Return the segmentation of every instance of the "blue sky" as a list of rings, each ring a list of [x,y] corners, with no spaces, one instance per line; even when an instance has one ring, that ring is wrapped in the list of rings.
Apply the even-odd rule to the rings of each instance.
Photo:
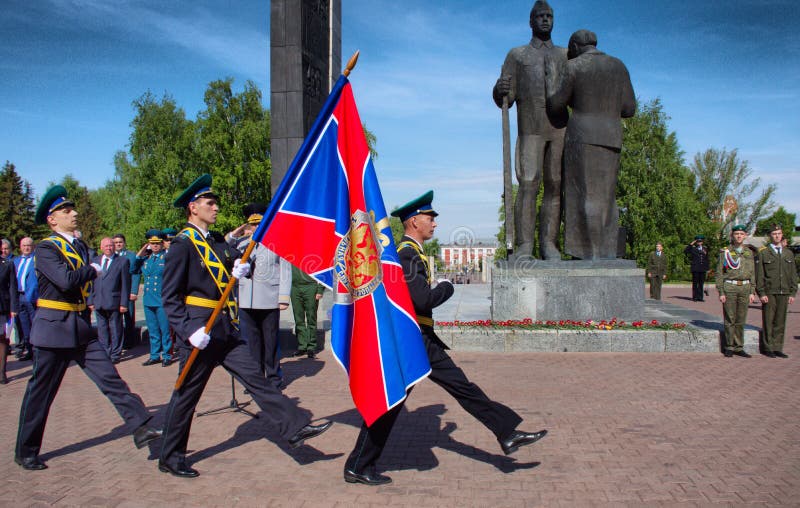
[[[39,195],[49,183],[70,172],[91,189],[113,177],[113,154],[127,148],[133,111],[131,102],[148,90],[158,95],[169,92],[192,120],[203,106],[202,97],[209,81],[231,76],[238,91],[249,78],[260,87],[269,106],[269,1],[54,0],[3,0],[0,36],[0,161],[11,160]],[[440,211],[438,236],[442,242],[463,234],[486,238],[497,233],[502,177],[500,112],[491,99],[491,90],[508,49],[529,42],[528,15],[533,1],[421,0],[343,0],[343,62],[358,48],[362,55],[351,78],[362,119],[378,138],[376,165],[386,204],[390,209],[431,188],[436,191],[435,207]],[[555,13],[554,43],[563,47],[573,31],[587,27],[598,34],[598,48],[623,60],[628,67],[637,96],[645,102],[659,96],[688,161],[705,148],[737,148],[763,182],[779,184],[776,202],[800,215],[800,40],[796,35],[800,8],[795,0],[607,2],[578,0],[552,3]]]

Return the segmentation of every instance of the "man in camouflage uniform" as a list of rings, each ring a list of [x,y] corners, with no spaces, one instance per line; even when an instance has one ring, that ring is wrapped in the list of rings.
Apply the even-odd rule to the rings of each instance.
[[[783,234],[781,225],[775,224],[771,227],[770,236],[771,243],[761,248],[758,253],[758,263],[756,291],[763,305],[762,309],[763,315],[762,351],[765,356],[784,358],[789,356],[782,352],[788,305],[793,304],[798,286],[798,280],[795,264],[794,255],[790,249],[782,247]]]
[[[755,277],[754,254],[744,246],[744,241],[747,236],[745,225],[736,225],[732,228],[731,237],[731,243],[728,247],[721,249],[716,272],[716,287],[719,293],[719,299],[723,306],[725,343],[724,354],[726,358],[735,355],[749,358],[752,356],[743,350],[744,338],[744,329],[749,303],[755,303],[754,287]]]

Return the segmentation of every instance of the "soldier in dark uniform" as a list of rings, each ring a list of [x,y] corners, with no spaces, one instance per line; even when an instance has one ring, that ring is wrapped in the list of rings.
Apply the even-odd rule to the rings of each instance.
[[[755,302],[754,286],[755,276],[754,256],[749,248],[744,246],[744,241],[747,235],[745,225],[734,225],[731,232],[731,244],[720,251],[716,274],[716,287],[719,293],[719,299],[723,306],[725,345],[724,354],[727,358],[735,355],[747,358],[752,356],[743,350],[744,338],[744,329],[749,304]]]
[[[331,422],[315,425],[310,424],[310,417],[290,399],[268,382],[245,342],[238,337],[238,308],[232,295],[207,335],[205,326],[230,279],[229,274],[238,279],[249,275],[250,264],[238,262],[239,252],[227,244],[222,235],[207,231],[216,221],[219,200],[211,189],[212,177],[206,174],[198,178],[175,200],[174,205],[187,211],[188,224],[175,238],[167,255],[162,290],[162,301],[169,320],[178,338],[176,348],[182,371],[193,348],[200,350],[181,388],[174,391],[167,409],[163,443],[158,464],[159,470],[184,478],[196,477],[200,474],[185,463],[190,429],[194,410],[215,367],[221,365],[243,384],[263,412],[263,418],[277,428],[292,448],[300,446],[305,440],[319,435],[330,427]]]
[[[685,247],[684,253],[689,255],[691,259],[692,287],[692,297],[693,301],[704,301],[704,284],[706,276],[710,266],[709,261],[708,250],[704,244],[704,235],[697,235],[693,241]]]
[[[656,251],[650,254],[646,270],[648,278],[650,282],[650,299],[661,300],[661,290],[663,282],[666,278],[667,274],[667,259],[663,249],[663,244],[659,241],[656,245]]]
[[[763,354],[769,357],[788,358],[783,351],[784,336],[788,305],[793,304],[798,288],[798,280],[793,251],[782,246],[783,234],[781,225],[775,223],[770,230],[770,243],[759,250],[756,279],[757,283],[756,290],[763,305],[762,312],[763,317],[762,348]]]
[[[400,242],[398,254],[422,334],[431,367],[430,379],[443,388],[467,411],[492,431],[506,455],[513,453],[521,446],[532,444],[546,435],[547,430],[531,433],[516,430],[522,419],[516,412],[504,405],[492,400],[476,385],[468,380],[465,374],[453,361],[446,352],[448,346],[442,342],[434,332],[432,310],[443,303],[454,294],[453,284],[446,280],[440,281],[432,288],[431,272],[427,259],[423,254],[422,243],[432,238],[436,223],[434,219],[438,214],[432,209],[433,191],[429,192],[396,210],[390,214],[403,220],[405,234]],[[379,485],[391,482],[391,478],[376,472],[375,465],[382,452],[395,421],[404,404],[398,404],[369,427],[363,423],[354,448],[345,463],[344,478],[346,482]]]
[[[133,436],[136,447],[141,448],[161,435],[159,431],[147,424],[151,417],[139,396],[131,392],[116,370],[103,346],[92,336],[90,322],[85,311],[91,283],[101,270],[100,265],[87,265],[88,250],[85,244],[73,236],[77,223],[77,213],[63,186],[54,186],[46,192],[37,209],[35,217],[36,224],[47,224],[54,233],[36,246],[36,267],[40,296],[29,339],[33,348],[33,371],[22,402],[14,462],[29,470],[41,470],[47,467],[38,457],[49,410],[70,362],[74,360],[109,399],[126,422],[135,429]]]
[[[18,291],[18,285],[15,267],[13,260],[0,258],[0,384],[7,384],[6,367],[8,347],[10,346],[9,339],[6,335],[6,328],[5,324],[9,319],[13,319],[16,315],[19,309],[19,298],[22,292]]]

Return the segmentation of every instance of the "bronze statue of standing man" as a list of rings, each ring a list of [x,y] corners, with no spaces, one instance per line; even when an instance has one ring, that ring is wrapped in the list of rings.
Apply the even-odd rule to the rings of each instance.
[[[532,255],[536,223],[536,202],[542,180],[544,190],[539,219],[540,256],[544,259],[560,259],[558,241],[561,213],[561,166],[565,129],[568,117],[566,110],[549,116],[546,107],[545,66],[547,61],[566,64],[567,48],[556,47],[550,39],[553,26],[553,10],[545,0],[536,0],[530,14],[530,24],[533,35],[530,43],[510,50],[503,65],[500,77],[493,90],[493,98],[498,107],[503,107],[504,100],[509,107],[516,102],[518,134],[516,147],[515,170],[519,186],[514,208],[514,253],[521,255]]]

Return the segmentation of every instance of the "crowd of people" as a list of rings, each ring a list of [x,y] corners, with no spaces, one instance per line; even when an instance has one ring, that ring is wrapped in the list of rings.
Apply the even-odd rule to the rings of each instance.
[[[724,343],[723,354],[727,357],[738,356],[750,358],[750,354],[744,350],[744,327],[750,305],[760,301],[762,308],[762,327],[760,346],[761,354],[771,358],[789,358],[783,349],[788,305],[794,303],[798,287],[798,265],[780,224],[773,224],[770,229],[768,242],[759,248],[746,243],[748,229],[740,224],[731,227],[730,244],[720,250],[714,272],[716,287],[723,309]],[[708,293],[704,286],[712,260],[703,235],[697,235],[693,241],[685,247],[684,252],[690,259],[692,278],[692,301],[703,302]],[[657,243],[655,251],[649,255],[646,273],[650,286],[650,295],[652,299],[660,300],[662,283],[667,277],[667,259],[661,243]]]

